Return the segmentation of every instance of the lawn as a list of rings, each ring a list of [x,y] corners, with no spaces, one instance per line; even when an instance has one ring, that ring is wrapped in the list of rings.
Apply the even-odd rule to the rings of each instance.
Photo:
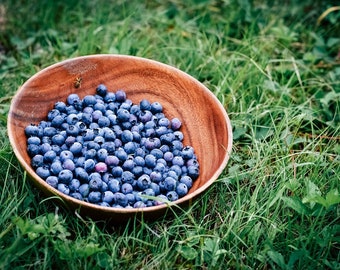
[[[22,1],[1,0],[0,5],[0,257],[0,269],[55,269],[61,266],[66,269],[340,269],[340,13],[337,1],[292,0],[288,1],[242,0],[207,1],[203,0],[87,1],[50,1],[46,0]],[[188,208],[177,210],[176,215],[151,221],[133,219],[125,226],[113,226],[104,222],[83,218],[48,199],[32,185],[13,154],[7,135],[7,117],[11,100],[19,87],[36,72],[59,61],[73,57],[97,53],[124,54],[150,58],[176,67],[196,78],[210,89],[225,107],[233,127],[233,151],[227,167],[210,189]]]

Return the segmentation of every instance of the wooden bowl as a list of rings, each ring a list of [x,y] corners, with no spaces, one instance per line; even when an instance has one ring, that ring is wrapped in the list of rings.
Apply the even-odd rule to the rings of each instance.
[[[24,128],[31,123],[37,124],[42,120],[46,120],[48,111],[52,109],[56,101],[66,101],[66,97],[72,93],[76,93],[82,98],[86,95],[95,93],[96,86],[101,83],[105,84],[109,90],[114,91],[121,89],[125,90],[129,99],[136,103],[145,98],[151,101],[159,101],[163,106],[165,115],[169,118],[178,117],[182,122],[182,131],[184,135],[184,145],[190,145],[194,147],[200,166],[200,175],[187,195],[175,202],[182,207],[190,204],[192,200],[204,192],[218,177],[226,166],[232,147],[232,129],[227,113],[216,97],[201,83],[187,74],[173,67],[155,61],[137,57],[117,55],[90,55],[67,60],[57,63],[40,71],[24,83],[13,98],[8,117],[8,133],[11,145],[18,160],[35,184],[49,196],[55,196],[62,200],[70,209],[79,209],[81,215],[89,216],[95,219],[111,219],[115,222],[123,222],[136,215],[142,215],[146,218],[154,219],[165,214],[169,207],[168,205],[162,205],[137,209],[125,209],[104,207],[77,200],[60,192],[49,185],[37,175],[30,165],[30,158],[26,150],[27,144]]]

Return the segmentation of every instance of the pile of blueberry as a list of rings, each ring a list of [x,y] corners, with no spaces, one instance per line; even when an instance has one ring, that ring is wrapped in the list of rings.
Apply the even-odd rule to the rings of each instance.
[[[183,146],[183,134],[180,130],[181,122],[178,118],[169,119],[164,115],[162,105],[158,102],[151,103],[145,99],[141,100],[139,104],[133,104],[124,91],[109,92],[105,85],[101,84],[96,88],[96,94],[86,96],[82,99],[75,93],[68,96],[66,102],[60,101],[56,102],[53,109],[48,112],[47,119],[37,124],[30,124],[24,129],[27,137],[27,150],[31,160],[31,164],[37,174],[50,185],[63,193],[78,199],[103,206],[112,207],[137,208],[159,205],[169,201],[174,201],[186,195],[199,175],[199,164],[192,146]]]

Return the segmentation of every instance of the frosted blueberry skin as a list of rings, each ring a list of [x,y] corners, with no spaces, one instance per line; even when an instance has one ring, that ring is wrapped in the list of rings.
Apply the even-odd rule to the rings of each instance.
[[[162,105],[156,101],[151,103],[148,99],[144,99],[134,105],[122,89],[111,93],[103,83],[96,88],[96,94],[86,96],[82,99],[76,94],[70,94],[65,101],[56,102],[53,109],[48,112],[46,119],[37,124],[31,124],[24,128],[27,139],[27,151],[31,159],[31,166],[41,178],[45,180],[47,184],[63,193],[76,199],[107,207],[134,208],[155,206],[163,204],[167,201],[174,201],[186,195],[199,175],[199,164],[192,146],[183,145],[184,134],[180,131],[182,124],[178,118],[168,119],[164,113]]]

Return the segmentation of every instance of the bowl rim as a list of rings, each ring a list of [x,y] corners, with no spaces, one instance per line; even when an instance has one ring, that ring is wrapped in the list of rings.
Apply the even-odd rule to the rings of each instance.
[[[57,62],[41,69],[24,82],[18,89],[12,99],[7,119],[7,129],[9,140],[15,155],[21,165],[31,178],[47,189],[64,202],[70,201],[79,208],[85,207],[107,212],[107,213],[124,214],[144,213],[153,212],[157,210],[164,210],[175,205],[179,205],[192,200],[211,186],[218,178],[225,168],[231,155],[232,149],[233,136],[231,122],[226,110],[216,96],[202,83],[197,79],[185,72],[173,66],[151,59],[138,56],[119,54],[89,54],[70,58]],[[107,207],[98,205],[84,201],[79,200],[63,193],[47,184],[46,182],[38,176],[30,165],[25,161],[16,147],[13,137],[10,117],[14,111],[13,107],[15,102],[27,85],[28,85],[37,77],[46,72],[59,66],[63,66],[76,60],[79,60],[108,58],[125,59],[129,59],[149,63],[156,66],[161,67],[165,70],[169,71],[173,71],[200,85],[203,91],[212,98],[223,115],[228,133],[227,144],[228,145],[224,146],[226,153],[219,167],[203,185],[194,191],[175,201],[155,206],[136,208],[125,208]]]

